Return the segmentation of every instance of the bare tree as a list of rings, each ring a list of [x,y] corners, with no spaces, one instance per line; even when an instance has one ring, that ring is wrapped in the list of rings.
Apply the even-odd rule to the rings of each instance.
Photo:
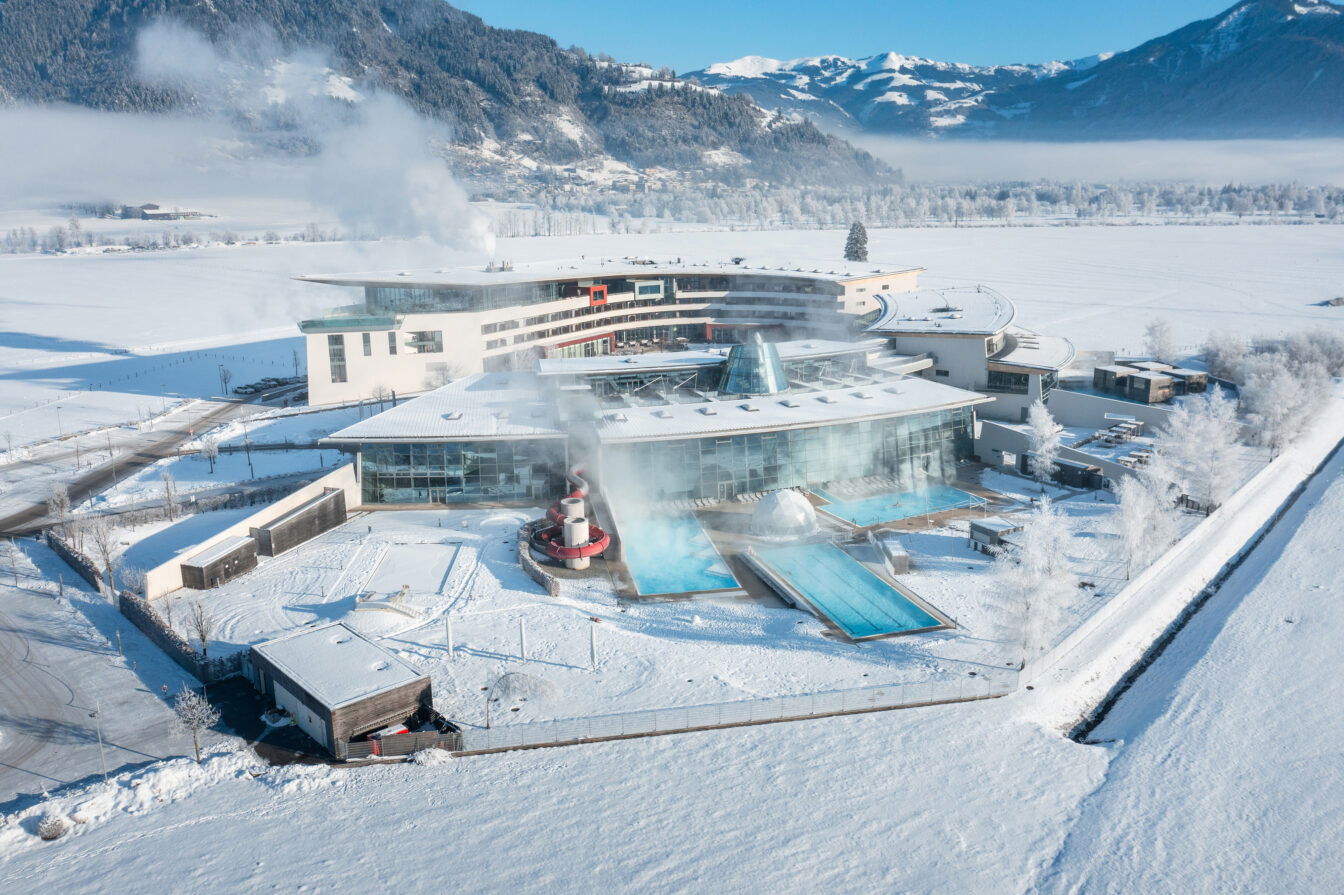
[[[215,465],[220,453],[220,447],[218,438],[211,435],[204,435],[200,440],[200,446],[201,454],[208,460],[210,467],[210,474],[214,474],[215,470]]]
[[[97,560],[102,565],[105,579],[111,592],[115,594],[116,588],[115,572],[117,565],[115,529],[107,519],[97,518],[88,523],[88,534]]]
[[[299,374],[302,358],[298,349],[292,349],[292,359],[294,374],[297,378]]]
[[[177,492],[175,478],[171,472],[165,469],[161,475],[164,491],[164,510],[166,519],[170,521],[175,520],[177,508],[176,497]]]
[[[137,567],[126,566],[122,570],[121,577],[123,587],[135,593],[142,595],[144,594],[146,581],[146,574],[144,570]]]
[[[1172,324],[1167,318],[1159,317],[1150,321],[1145,328],[1145,349],[1156,361],[1169,363],[1176,357],[1177,351]]]
[[[177,728],[192,735],[196,761],[201,762],[200,739],[203,732],[213,727],[220,719],[220,713],[210,705],[208,701],[184,685],[173,702]]]
[[[1040,485],[1043,493],[1047,483],[1051,481],[1058,470],[1057,460],[1060,447],[1060,428],[1042,402],[1038,399],[1029,408],[1027,421],[1030,428],[1029,442],[1032,455],[1031,468],[1033,476]]]
[[[46,501],[46,508],[60,534],[64,538],[69,539],[69,533],[67,527],[70,516],[71,498],[67,487],[63,482],[53,485]]]
[[[232,371],[227,368],[221,366],[219,371],[220,381],[222,386],[221,390],[226,396],[228,393],[229,385],[233,377]]]
[[[208,645],[215,626],[214,620],[200,600],[193,600],[189,605],[187,622],[190,632],[195,635],[200,644],[202,657],[208,657]]]

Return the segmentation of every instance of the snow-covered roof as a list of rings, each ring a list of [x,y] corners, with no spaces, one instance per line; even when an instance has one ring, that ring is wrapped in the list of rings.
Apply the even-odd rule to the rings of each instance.
[[[838,261],[834,259],[771,259],[748,257],[739,265],[730,260],[650,259],[623,258],[607,259],[573,259],[512,264],[506,269],[471,266],[422,270],[353,272],[349,273],[305,275],[295,278],[304,281],[346,286],[419,287],[469,287],[624,277],[633,278],[684,275],[788,276],[840,283],[866,277],[920,271],[919,267]]]
[[[907,334],[977,334],[992,335],[1005,329],[1015,318],[1015,307],[1011,301],[996,291],[982,286],[899,293],[880,293],[875,296],[881,306],[881,316],[866,329],[869,333],[894,335]]]
[[[636,371],[649,372],[690,368],[724,363],[727,359],[729,348],[690,350],[678,352],[657,352],[629,355],[606,355],[582,358],[557,358],[541,359],[536,362],[537,373],[541,376],[611,374]],[[800,360],[882,350],[886,343],[881,339],[870,339],[853,342],[819,339],[780,341],[774,343],[783,361]]]
[[[1071,363],[1075,355],[1075,348],[1072,342],[1065,337],[1041,335],[1019,327],[1014,327],[1007,333],[1004,348],[988,359],[991,363],[1046,370],[1062,370]]]
[[[247,536],[243,535],[229,538],[185,560],[182,564],[199,567],[204,567],[228,555],[253,539]]]
[[[331,434],[328,440],[340,442],[479,440],[564,437],[554,402],[542,398],[537,376],[524,372],[494,372],[468,376]]]
[[[328,709],[335,709],[378,693],[413,682],[426,675],[340,622],[302,630],[252,647],[258,653],[289,677]]]
[[[800,428],[903,415],[973,405],[993,400],[983,395],[917,377],[893,377],[887,382],[746,398],[728,398],[707,402],[619,408],[604,411],[598,423],[598,434],[603,443],[658,440],[718,434]]]

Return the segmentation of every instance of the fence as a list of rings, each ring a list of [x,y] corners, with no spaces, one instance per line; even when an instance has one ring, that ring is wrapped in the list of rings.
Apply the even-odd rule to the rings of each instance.
[[[878,686],[685,707],[639,711],[562,720],[514,724],[488,729],[468,729],[461,732],[458,752],[469,753],[576,744],[610,739],[649,736],[888,710],[918,706],[989,699],[1003,696],[1017,689],[1017,672],[1006,672],[1001,675],[966,677],[953,681],[932,681]]]
[[[243,651],[216,657],[203,657],[182,637],[164,622],[148,601],[124,591],[118,594],[118,610],[157,646],[186,671],[202,682],[209,683],[240,674]]]
[[[48,530],[46,534],[46,541],[49,547],[77,573],[97,591],[102,592],[103,581],[101,573],[92,561],[66,542],[52,531]]]
[[[353,760],[372,757],[397,757],[406,756],[425,749],[439,748],[454,752],[462,752],[462,743],[461,734],[456,732],[439,733],[438,732],[400,734],[379,739],[336,744],[336,758],[344,760]]]

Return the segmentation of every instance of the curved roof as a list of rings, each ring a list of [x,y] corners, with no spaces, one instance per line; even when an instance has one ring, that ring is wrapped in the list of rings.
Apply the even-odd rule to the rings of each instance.
[[[1073,343],[1065,337],[1041,335],[1020,327],[1013,327],[1007,334],[1003,348],[988,359],[991,366],[1004,365],[1046,370],[1060,370],[1066,368],[1073,360],[1076,352]]]
[[[983,286],[975,286],[901,293],[880,293],[876,297],[881,306],[881,313],[877,320],[866,328],[869,333],[889,335],[914,334],[974,334],[993,335],[1005,329],[1015,319],[1016,309],[1012,302],[996,291]]]
[[[350,286],[442,288],[524,284],[619,277],[637,279],[644,277],[714,275],[787,277],[839,283],[887,274],[906,273],[923,270],[918,267],[817,259],[788,259],[742,258],[741,262],[685,259],[666,261],[627,257],[611,259],[581,259],[519,263],[501,266],[467,266],[426,270],[380,271],[306,275],[294,277],[301,281]]]

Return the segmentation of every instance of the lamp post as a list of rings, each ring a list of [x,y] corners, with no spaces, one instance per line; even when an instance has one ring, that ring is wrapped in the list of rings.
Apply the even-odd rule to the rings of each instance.
[[[101,717],[100,704],[96,699],[95,704],[95,711],[89,716],[96,720],[96,727],[100,753],[100,759],[102,770],[102,774],[105,784],[108,780],[108,772],[106,762],[104,746],[104,742],[101,730]]]

